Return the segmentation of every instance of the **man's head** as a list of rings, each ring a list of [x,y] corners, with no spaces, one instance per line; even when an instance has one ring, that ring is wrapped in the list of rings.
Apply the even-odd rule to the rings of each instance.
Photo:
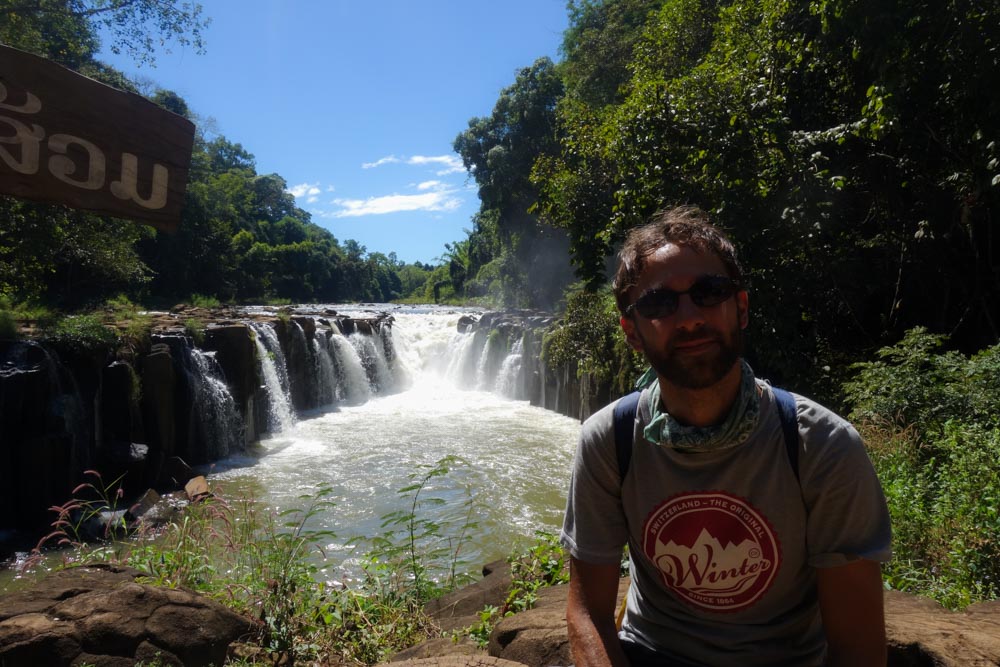
[[[677,388],[700,389],[711,387],[737,372],[737,363],[742,353],[742,330],[748,323],[748,298],[743,286],[742,272],[732,243],[716,228],[709,223],[704,213],[692,206],[656,214],[652,222],[631,232],[620,255],[620,263],[614,286],[616,299],[622,315],[621,323],[630,345],[645,356],[662,380]]]
[[[613,283],[613,291],[619,311],[625,317],[627,308],[631,305],[630,289],[635,286],[648,257],[667,244],[690,247],[700,252],[714,254],[721,260],[726,270],[726,275],[738,285],[744,286],[744,275],[734,246],[727,236],[711,223],[706,213],[694,206],[680,206],[675,208],[662,210],[653,215],[647,223],[630,231],[620,252],[618,268]]]

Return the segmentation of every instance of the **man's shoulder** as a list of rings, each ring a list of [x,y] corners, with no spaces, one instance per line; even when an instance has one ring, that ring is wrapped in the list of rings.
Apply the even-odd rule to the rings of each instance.
[[[851,428],[850,422],[829,408],[810,398],[786,389],[788,393],[794,398],[797,419],[800,430],[813,427],[826,428],[831,430],[845,428]],[[758,383],[764,386],[772,392],[776,388],[766,381],[758,379]]]

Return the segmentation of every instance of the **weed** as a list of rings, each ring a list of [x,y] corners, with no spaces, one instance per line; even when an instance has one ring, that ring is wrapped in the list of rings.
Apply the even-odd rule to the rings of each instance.
[[[853,404],[852,416],[857,419],[888,502],[893,528],[893,560],[884,567],[886,582],[893,588],[929,596],[953,609],[1000,596],[1000,425],[1000,346],[990,347],[971,357],[940,350],[945,339],[914,328],[898,344],[879,350],[879,360],[855,365],[857,376],[844,387]]]
[[[488,606],[479,612],[480,622],[466,629],[465,633],[482,647],[486,647],[493,628],[500,619],[533,608],[538,598],[538,590],[544,587],[568,582],[569,578],[567,557],[555,535],[542,531],[535,531],[535,542],[522,551],[513,553],[508,559],[511,565],[512,583],[502,607]]]
[[[431,506],[439,507],[446,504],[445,499],[425,494],[431,490],[431,481],[446,476],[456,465],[468,465],[457,456],[446,456],[433,465],[421,466],[421,471],[410,475],[411,483],[397,492],[409,499],[409,509],[392,512],[383,516],[381,527],[388,530],[385,534],[371,541],[375,556],[393,565],[398,564],[399,568],[408,575],[406,580],[397,583],[398,593],[413,596],[420,604],[458,586],[459,568],[463,564],[461,553],[469,532],[477,526],[472,519],[474,508],[470,486],[464,488],[465,502],[455,504],[456,512],[446,519],[431,520],[425,517],[421,510]],[[457,538],[448,536],[457,532]]]
[[[69,316],[62,318],[57,318],[54,322],[48,323],[43,334],[43,339],[57,347],[79,352],[104,348],[108,351],[118,343],[118,336],[114,330],[106,326],[98,316],[90,315]]]
[[[184,321],[184,330],[186,335],[191,339],[195,346],[200,346],[204,343],[205,337],[205,326],[203,322],[196,318],[189,318]]]
[[[191,305],[195,307],[209,309],[218,308],[222,305],[219,299],[213,296],[209,296],[196,293],[191,295],[190,300]]]
[[[55,547],[72,547],[75,551],[70,558],[84,561],[105,558],[115,543],[126,537],[128,530],[123,511],[119,506],[123,498],[122,476],[106,484],[98,470],[86,470],[83,475],[94,480],[81,483],[72,492],[72,499],[62,505],[51,507],[57,516],[52,525],[53,530],[40,540],[35,550],[36,557],[40,555],[42,549],[53,543]]]

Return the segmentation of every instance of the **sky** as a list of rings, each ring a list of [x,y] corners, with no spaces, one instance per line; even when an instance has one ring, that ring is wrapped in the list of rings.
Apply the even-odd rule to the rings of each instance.
[[[354,238],[370,252],[394,252],[401,261],[435,263],[446,243],[463,239],[479,204],[475,186],[451,145],[472,117],[489,116],[501,90],[513,83],[517,71],[545,55],[558,61],[558,48],[568,21],[564,0],[202,0],[203,11],[213,21],[205,31],[206,53],[199,56],[193,48],[167,44],[173,53],[157,52],[155,67],[139,67],[128,56],[102,51],[98,57],[133,77],[180,94],[211,137],[220,134],[254,154],[259,174],[276,173],[285,179],[299,206],[311,213],[313,222],[330,230],[340,242]]]

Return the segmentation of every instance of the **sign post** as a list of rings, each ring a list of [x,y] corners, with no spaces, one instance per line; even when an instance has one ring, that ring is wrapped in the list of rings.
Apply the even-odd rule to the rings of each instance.
[[[173,233],[179,225],[195,130],[192,122],[166,110],[140,96],[112,88],[38,56],[0,45],[0,193],[41,201],[53,202],[117,217],[129,218]]]

